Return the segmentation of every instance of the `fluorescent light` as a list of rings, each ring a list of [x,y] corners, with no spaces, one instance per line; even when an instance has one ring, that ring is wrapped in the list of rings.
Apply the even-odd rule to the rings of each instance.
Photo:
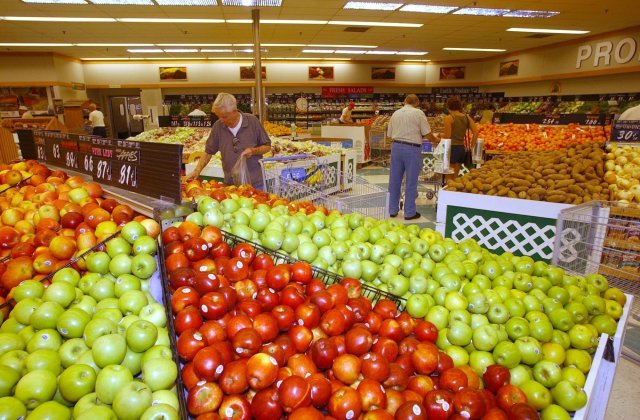
[[[305,44],[275,44],[265,43],[260,45],[268,47],[303,47],[307,45]]]
[[[94,4],[101,5],[155,5],[149,0],[87,0]]]
[[[576,34],[576,35],[589,33],[591,31],[581,30],[568,30],[554,29],[532,28],[510,28],[506,31],[515,32],[525,32],[540,33],[563,34]]]
[[[464,51],[483,52],[504,52],[507,50],[503,49],[482,48],[467,48],[449,47],[445,47],[447,48],[443,48],[443,50],[450,51]]]
[[[412,51],[400,51],[396,53],[399,55],[407,55],[416,56],[420,56],[428,54],[428,52]]]
[[[261,19],[259,23],[268,24],[285,24],[316,25],[322,25],[327,24],[327,20],[305,20],[283,19]]]
[[[391,11],[397,10],[403,3],[383,3],[367,2],[349,1],[344,7],[344,9],[370,10]]]
[[[201,49],[200,52],[205,53],[230,53],[234,51],[231,49]]]
[[[331,49],[303,49],[302,52],[305,53],[323,54],[327,54],[334,53],[335,50]]]
[[[510,9],[504,9],[482,8],[462,8],[452,13],[455,14],[465,15],[484,16],[500,16],[506,13],[510,12]]]
[[[448,13],[458,8],[458,7],[445,6],[429,5],[413,4],[409,4],[402,7],[399,11],[406,12],[433,13],[444,14]]]
[[[252,49],[241,49],[239,50],[235,50],[236,53],[252,53],[255,51]],[[261,48],[261,52],[264,53],[268,52],[267,51],[266,49]]]
[[[287,61],[291,60],[312,61],[348,61],[352,59],[350,58],[339,57],[331,58],[327,58],[307,57],[264,57],[263,60],[278,60]]]
[[[503,15],[503,17],[529,18],[548,18],[559,14],[561,12],[548,11],[524,10],[516,10],[518,11],[513,11]]]
[[[335,50],[335,52],[333,53],[340,54],[364,54],[368,51],[364,50]]]
[[[114,22],[117,20],[113,18],[103,18],[81,17],[50,17],[28,16],[4,16],[0,18],[1,19],[11,21],[27,21],[50,22]]]
[[[182,60],[204,60],[207,58],[203,57],[144,57],[142,58],[138,58],[136,59],[145,60],[160,60],[169,62],[173,61]],[[135,59],[137,58],[132,58]]]
[[[117,20],[121,22],[138,23],[223,23],[226,22],[222,19],[203,19],[181,18],[117,18]]]
[[[226,23],[239,24],[246,24],[254,22],[250,19],[228,19],[227,18]]]
[[[22,2],[26,3],[45,4],[88,4],[83,0],[22,0]]]
[[[429,62],[432,60],[424,59],[405,59],[404,62]]]
[[[155,0],[156,3],[161,6],[206,6],[217,5],[216,0]]]
[[[117,44],[101,43],[80,43],[78,44],[74,44],[75,46],[82,47],[145,47],[149,46],[150,47],[154,46],[154,44],[135,43],[127,44],[124,43],[122,44],[115,43]]]
[[[233,44],[234,47],[251,47],[255,44],[250,43],[247,43],[243,44]]]
[[[197,49],[191,49],[183,48],[181,49],[164,49],[164,52],[167,53],[192,53],[200,51]]]
[[[385,51],[378,50],[374,51],[367,51],[366,54],[375,55],[393,55],[398,54],[398,51]]]
[[[160,53],[165,52],[161,49],[128,49],[127,51],[130,53]]]
[[[139,58],[119,57],[112,57],[108,58],[102,57],[83,57],[85,58],[80,58],[80,60],[85,61],[119,61],[132,60],[136,60]]]
[[[327,22],[328,24],[332,25],[355,26],[364,26],[387,27],[413,27],[415,28],[424,26],[423,24],[411,23],[384,22],[376,22],[354,21],[346,21],[332,20]]]
[[[74,46],[74,44],[68,43],[0,43],[0,46],[9,47],[67,47]]]
[[[217,44],[203,43],[200,43],[196,44],[154,44],[161,47],[223,47],[232,46],[232,44]]]
[[[310,47],[316,47],[343,48],[358,48],[362,49],[377,48],[377,46],[373,45],[351,45],[329,44],[308,44],[305,46]]]
[[[282,0],[221,0],[222,6],[236,6],[257,7],[277,7],[281,6]]]

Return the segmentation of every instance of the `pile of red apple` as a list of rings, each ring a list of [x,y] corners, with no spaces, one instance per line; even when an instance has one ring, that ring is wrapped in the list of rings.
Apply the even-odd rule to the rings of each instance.
[[[200,418],[236,418],[277,419],[287,414],[292,419],[325,419],[325,414],[337,419],[425,419],[429,418],[514,419],[538,418],[538,412],[528,405],[525,393],[509,384],[510,370],[497,365],[488,368],[482,381],[470,366],[454,367],[453,359],[436,347],[438,331],[430,322],[413,318],[405,312],[399,313],[393,301],[382,299],[374,305],[361,294],[361,284],[351,277],[329,286],[313,276],[311,266],[305,262],[275,265],[269,254],[257,254],[252,245],[240,244],[231,250],[218,228],[211,226],[202,229],[189,221],[163,231],[162,235],[177,341],[177,351],[183,363],[181,374],[186,389],[189,415]]]
[[[214,181],[204,181],[197,179],[182,185],[183,193],[183,197],[187,199],[195,199],[204,196],[208,196],[220,202],[228,198],[233,198],[246,197],[255,199],[257,204],[266,204],[270,207],[274,207],[282,205],[288,207],[289,211],[293,213],[301,211],[307,214],[311,214],[318,210],[328,213],[327,209],[322,206],[316,207],[311,201],[293,201],[254,188],[250,185],[230,186]]]
[[[103,191],[99,184],[85,181],[79,176],[68,177],[64,171],[52,171],[33,160],[14,164],[0,169],[0,182],[16,186],[5,191],[0,197],[0,256],[6,259],[0,265],[0,296],[6,296],[11,289],[26,279],[41,279],[52,274],[79,254],[83,253],[114,233],[124,224],[134,219],[134,212],[130,206],[121,204],[114,200],[102,198]],[[153,220],[142,222],[151,227]],[[137,216],[136,220],[143,221],[145,217]]]

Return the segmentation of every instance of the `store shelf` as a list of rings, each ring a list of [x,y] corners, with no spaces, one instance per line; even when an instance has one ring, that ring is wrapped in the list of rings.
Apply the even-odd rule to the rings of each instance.
[[[632,272],[623,270],[618,268],[606,265],[600,265],[598,272],[603,275],[609,277],[615,277],[626,280],[631,281],[638,282],[640,279],[640,274],[636,272]]]
[[[613,248],[631,251],[640,252],[640,242],[634,242],[622,239],[615,239],[607,237],[605,240],[605,247],[609,248]]]

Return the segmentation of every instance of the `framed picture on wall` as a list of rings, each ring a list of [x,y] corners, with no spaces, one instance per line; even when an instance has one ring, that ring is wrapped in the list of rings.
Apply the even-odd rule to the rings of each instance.
[[[371,76],[372,80],[395,80],[396,76],[396,67],[371,67]]]
[[[240,66],[240,80],[255,80],[255,66]],[[266,79],[267,75],[265,66],[261,66],[262,72],[262,80]]]
[[[503,62],[500,63],[499,74],[500,77],[507,76],[514,76],[518,74],[519,66],[519,60],[513,60],[509,61]]]
[[[334,80],[334,66],[308,66],[308,75],[310,80]]]
[[[174,80],[187,81],[187,70],[186,66],[184,67],[159,67],[160,80],[164,80],[166,81],[170,80]]]
[[[462,66],[455,67],[440,67],[440,71],[439,78],[441,80],[454,80],[465,79],[465,73],[466,67]]]

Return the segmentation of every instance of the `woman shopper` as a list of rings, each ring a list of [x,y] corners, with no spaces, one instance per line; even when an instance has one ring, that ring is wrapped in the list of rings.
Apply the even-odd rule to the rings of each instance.
[[[444,134],[442,138],[451,138],[450,169],[454,172],[446,176],[449,180],[458,176],[461,166],[465,162],[466,150],[473,150],[478,136],[478,130],[474,121],[467,115],[462,112],[462,105],[460,99],[456,97],[450,97],[447,102],[447,107],[449,111],[449,115],[444,118]],[[467,132],[470,132],[470,137]]]

